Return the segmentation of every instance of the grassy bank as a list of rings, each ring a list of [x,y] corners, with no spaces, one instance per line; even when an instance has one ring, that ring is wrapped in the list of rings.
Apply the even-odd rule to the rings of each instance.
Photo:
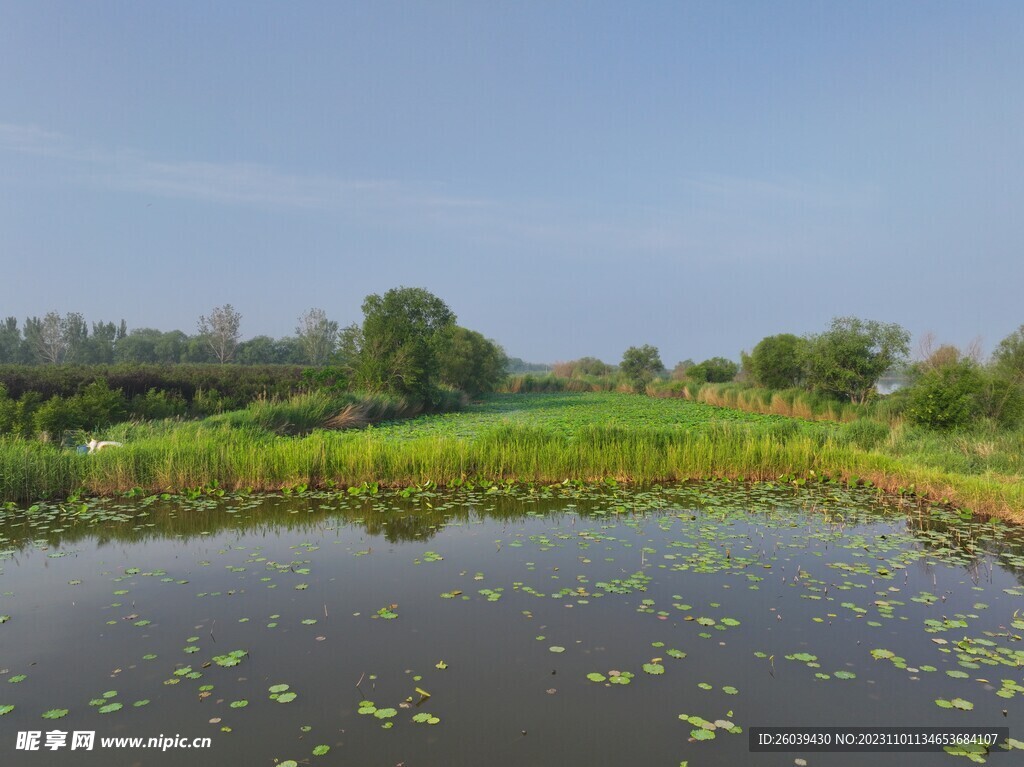
[[[409,485],[431,481],[443,485],[467,478],[540,483],[608,478],[634,482],[670,481],[716,477],[751,480],[817,480],[867,481],[890,492],[906,492],[1024,523],[1024,488],[1012,456],[1004,456],[1004,472],[991,468],[996,455],[966,463],[961,450],[877,425],[812,423],[776,416],[759,416],[687,402],[613,394],[499,396],[464,413],[422,417],[358,431],[335,432],[318,429],[305,436],[281,436],[248,418],[230,414],[198,422],[125,425],[119,434],[126,446],[88,456],[25,440],[0,442],[0,498],[19,501],[62,496],[83,489],[88,493],[111,494],[137,487],[151,493],[216,485],[228,489],[272,490],[297,486]]]

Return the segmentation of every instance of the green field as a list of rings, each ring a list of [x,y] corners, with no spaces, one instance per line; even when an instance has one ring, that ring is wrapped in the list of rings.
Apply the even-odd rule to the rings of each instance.
[[[405,439],[440,436],[476,437],[497,426],[540,428],[550,433],[571,437],[587,427],[604,427],[631,429],[661,429],[678,430],[707,428],[710,424],[733,423],[786,423],[794,420],[780,416],[761,415],[681,400],[656,399],[627,394],[607,393],[514,394],[497,394],[460,412],[419,417],[411,420],[382,425],[374,428],[377,435],[389,439]]]
[[[909,496],[915,495],[1020,521],[1024,518],[1024,487],[1013,467],[1020,457],[994,450],[984,461],[965,461],[963,451],[949,440],[932,442],[870,421],[836,424],[749,413],[680,400],[611,393],[496,395],[462,412],[428,416],[351,431],[314,430],[303,436],[282,436],[279,422],[264,419],[266,404],[198,421],[168,421],[118,425],[105,435],[126,445],[90,456],[29,440],[0,441],[0,498],[20,502],[75,493],[109,494],[136,489],[146,492],[175,492],[197,488],[273,490],[295,487],[357,487],[369,483],[399,486],[429,483],[444,485],[466,481],[541,483],[611,479],[637,483],[723,478],[753,481],[818,481],[824,479],[870,484]],[[301,417],[301,403],[282,410]],[[309,408],[324,404],[309,397]]]

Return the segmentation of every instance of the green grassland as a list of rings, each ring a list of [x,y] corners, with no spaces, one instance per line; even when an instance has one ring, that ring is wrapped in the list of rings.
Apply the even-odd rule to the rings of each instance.
[[[0,498],[7,501],[27,501],[79,492],[109,494],[139,488],[147,492],[171,492],[200,487],[267,490],[295,487],[358,487],[370,482],[387,485],[448,484],[471,481],[546,483],[608,479],[639,483],[712,478],[798,482],[832,480],[872,484],[889,491],[935,500],[1024,522],[1024,487],[1020,445],[977,445],[868,421],[840,424],[745,412],[683,400],[610,393],[497,394],[460,412],[426,416],[354,430],[314,429],[306,434],[286,436],[264,404],[198,421],[161,421],[118,425],[102,436],[124,442],[125,446],[89,456],[29,440],[9,439],[0,442]],[[315,396],[277,407],[295,421],[309,420],[308,413],[325,407]]]

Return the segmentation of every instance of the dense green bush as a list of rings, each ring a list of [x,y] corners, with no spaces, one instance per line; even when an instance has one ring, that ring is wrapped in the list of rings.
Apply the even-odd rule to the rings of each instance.
[[[89,384],[104,379],[111,390],[121,390],[125,398],[131,400],[154,389],[175,394],[190,404],[197,392],[216,389],[225,403],[232,407],[242,407],[259,397],[286,397],[307,389],[310,385],[303,377],[304,367],[279,365],[251,366],[201,364],[147,365],[50,365],[46,366],[0,365],[0,384],[5,385],[11,398],[18,399],[27,391],[38,392],[44,400],[57,395],[68,397],[81,393]]]
[[[798,386],[803,378],[803,361],[805,340],[793,334],[780,334],[763,338],[754,348],[745,362],[754,383],[769,389],[783,389]]]
[[[906,414],[914,423],[940,429],[951,429],[965,426],[981,414],[980,396],[984,388],[984,378],[977,365],[970,360],[964,359],[929,371],[919,377],[906,394],[907,399]]]
[[[87,386],[82,393],[71,397],[54,396],[35,407],[31,419],[31,431],[48,435],[53,439],[58,439],[65,431],[76,430],[93,430],[103,428],[124,419],[127,414],[127,404],[120,391],[111,390],[104,381],[97,381]]]
[[[439,344],[438,356],[440,381],[444,384],[463,391],[472,396],[494,391],[505,378],[507,359],[503,349],[497,344],[477,332],[456,326],[447,332]]]
[[[154,388],[149,390],[146,394],[138,395],[132,399],[130,407],[131,415],[135,418],[142,420],[158,420],[182,416],[188,414],[188,405],[181,396],[175,392],[162,391]]]
[[[55,396],[46,401],[35,411],[33,416],[32,427],[35,432],[48,435],[53,439],[59,439],[65,430],[80,429],[82,425],[82,416],[73,397],[69,400],[59,396]]]
[[[1024,420],[1024,384],[1004,374],[1003,369],[997,367],[985,376],[984,384],[978,396],[979,406],[981,413],[1003,427],[1012,428],[1019,426]]]
[[[91,429],[100,428],[125,419],[127,413],[127,402],[120,390],[111,390],[105,380],[98,380],[85,387],[82,393],[71,399],[81,415],[81,428]]]

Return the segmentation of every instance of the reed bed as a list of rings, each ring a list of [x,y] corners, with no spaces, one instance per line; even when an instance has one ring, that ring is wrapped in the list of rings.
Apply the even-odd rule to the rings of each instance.
[[[639,483],[715,478],[752,481],[830,478],[846,481],[867,481],[887,491],[906,492],[1024,523],[1024,487],[1017,478],[990,474],[970,475],[925,465],[919,461],[863,449],[840,432],[780,427],[773,423],[708,423],[702,428],[617,427],[589,424],[570,433],[524,424],[503,424],[487,428],[469,437],[440,433],[396,440],[377,430],[343,433],[316,431],[303,437],[277,437],[249,428],[227,428],[221,423],[180,428],[140,439],[120,449],[85,456],[24,440],[0,442],[0,490],[4,501],[25,501],[80,492],[105,495],[140,488],[147,492],[173,492],[215,485],[225,489],[277,490],[290,487],[359,486],[366,482],[397,486],[433,482],[443,486],[472,477],[497,481],[555,483],[568,478],[591,481],[608,478]]]

